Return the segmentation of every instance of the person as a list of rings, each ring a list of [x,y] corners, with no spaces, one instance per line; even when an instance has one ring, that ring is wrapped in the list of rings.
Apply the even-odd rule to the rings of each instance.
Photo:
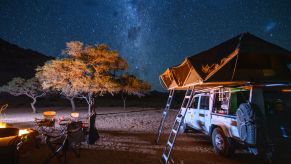
[[[94,144],[95,144],[95,142],[99,139],[99,135],[97,130],[95,126],[96,115],[95,111],[95,109],[91,115],[90,114],[89,121],[89,132],[88,141],[87,143],[91,145]]]

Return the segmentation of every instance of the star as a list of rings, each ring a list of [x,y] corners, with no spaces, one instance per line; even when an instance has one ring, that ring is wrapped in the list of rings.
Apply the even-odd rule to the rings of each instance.
[[[151,0],[144,1],[138,0],[109,0],[97,1],[93,0],[75,1],[57,1],[53,3],[49,1],[26,1],[20,4],[17,0],[1,1],[0,10],[0,22],[6,22],[1,24],[0,29],[0,38],[18,45],[22,47],[34,50],[50,56],[59,57],[67,42],[74,40],[80,41],[86,44],[96,44],[105,43],[109,45],[111,49],[118,51],[120,55],[128,61],[129,65],[129,72],[150,83],[153,89],[162,90],[159,80],[159,75],[167,68],[181,63],[185,57],[193,55],[206,50],[243,32],[249,32],[262,38],[275,43],[291,51],[291,34],[290,21],[291,1],[284,3],[272,0],[256,1],[251,0],[239,1],[219,1],[207,0],[203,1]]]

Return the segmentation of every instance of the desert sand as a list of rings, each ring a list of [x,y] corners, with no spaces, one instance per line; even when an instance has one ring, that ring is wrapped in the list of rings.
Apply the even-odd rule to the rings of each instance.
[[[159,145],[155,145],[155,139],[158,126],[161,118],[162,110],[151,108],[128,108],[126,109],[114,107],[115,108],[97,108],[96,128],[99,130],[100,138],[95,145],[83,145],[80,158],[75,157],[72,152],[68,152],[67,162],[72,164],[77,163],[116,163],[160,163],[160,159],[173,121],[177,112],[175,109],[170,112],[165,124],[165,130],[163,134]],[[172,161],[183,164],[190,163],[258,163],[264,162],[259,158],[242,151],[239,151],[230,158],[224,158],[214,154],[209,137],[201,133],[195,132],[190,132],[178,136],[172,155]],[[8,108],[4,118],[4,120],[16,127],[23,128],[34,128],[33,121],[35,117],[42,118],[42,112],[48,110],[53,110],[57,111],[57,117],[69,117],[71,110],[68,108],[40,108],[38,114],[33,114],[29,108]],[[50,152],[47,145],[43,144],[38,148],[31,147],[27,153],[21,154],[20,163],[42,163],[49,156]],[[87,108],[80,108],[76,111],[82,116],[86,116]],[[50,163],[60,163],[55,158]]]

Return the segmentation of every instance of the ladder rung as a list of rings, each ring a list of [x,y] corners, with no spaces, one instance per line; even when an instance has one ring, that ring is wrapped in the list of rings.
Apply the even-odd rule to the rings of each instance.
[[[173,143],[172,143],[168,141],[167,144],[168,145],[171,147],[173,146]]]
[[[190,96],[186,96],[184,97],[188,99],[192,96],[189,95]]]
[[[176,118],[176,122],[180,123],[182,119],[180,118]]]
[[[165,105],[168,107],[171,105],[169,104]]]
[[[177,130],[173,129],[172,128],[172,132],[176,134],[177,132]]]
[[[176,122],[180,123],[182,119],[180,118],[176,118]]]
[[[169,161],[168,160],[168,156],[167,158],[166,154],[163,154],[164,163],[165,162]]]

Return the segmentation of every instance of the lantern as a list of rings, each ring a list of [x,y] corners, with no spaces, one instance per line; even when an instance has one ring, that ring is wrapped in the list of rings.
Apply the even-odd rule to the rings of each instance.
[[[56,117],[56,112],[54,111],[45,111],[44,113],[43,111],[43,116],[48,119],[54,119],[55,115]]]

